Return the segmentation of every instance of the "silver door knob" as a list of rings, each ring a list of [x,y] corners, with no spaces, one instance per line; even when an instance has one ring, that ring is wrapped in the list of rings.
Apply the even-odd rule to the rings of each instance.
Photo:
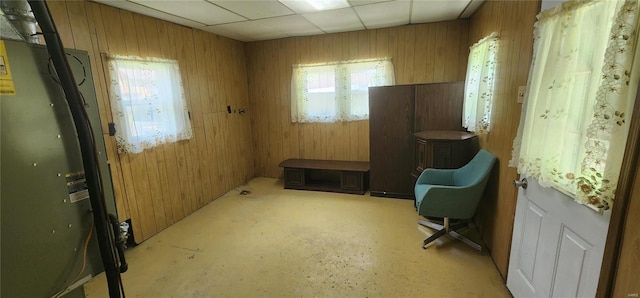
[[[523,189],[527,189],[528,183],[526,178],[522,178],[522,180],[521,181],[515,180],[513,182],[514,187],[522,187]]]

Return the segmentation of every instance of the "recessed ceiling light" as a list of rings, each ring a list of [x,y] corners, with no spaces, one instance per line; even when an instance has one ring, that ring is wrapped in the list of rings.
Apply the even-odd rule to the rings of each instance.
[[[350,7],[346,0],[280,0],[278,1],[287,6],[291,9],[298,13],[307,13],[311,12],[329,10]]]
[[[341,8],[348,7],[348,3],[344,0],[303,0],[306,2],[317,10],[321,11],[322,10],[327,10]]]

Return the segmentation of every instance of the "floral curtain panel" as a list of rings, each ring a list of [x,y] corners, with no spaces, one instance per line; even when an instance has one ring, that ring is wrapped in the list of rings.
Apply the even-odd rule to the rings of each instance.
[[[479,41],[470,48],[465,85],[465,96],[463,104],[463,127],[469,131],[481,134],[489,133],[490,129],[491,112],[495,95],[495,76],[497,64],[498,36],[495,32]]]
[[[293,65],[291,91],[291,122],[323,122],[352,121],[368,119],[368,87],[375,86],[393,85],[395,80],[391,58],[357,60],[312,64]]]
[[[114,122],[116,126],[116,142],[119,153],[139,153],[146,149],[152,148],[164,143],[174,142],[191,138],[192,132],[182,86],[180,73],[177,61],[151,58],[145,58],[108,55],[108,65],[111,82],[110,87],[111,108]]]
[[[539,15],[535,28],[533,63],[530,72],[527,92],[510,165],[517,166],[519,173],[536,179],[542,186],[553,187],[574,198],[579,203],[600,211],[608,209],[612,206],[628,132],[628,126],[638,82],[638,67],[633,67],[638,23],[638,4],[637,0],[619,1],[571,1]]]

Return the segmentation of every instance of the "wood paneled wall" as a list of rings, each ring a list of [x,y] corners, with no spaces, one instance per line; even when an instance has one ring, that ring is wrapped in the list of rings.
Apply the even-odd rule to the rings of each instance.
[[[481,139],[481,147],[495,154],[499,161],[487,188],[488,192],[482,203],[476,216],[485,243],[489,248],[497,267],[505,279],[507,275],[517,191],[512,184],[513,179],[518,179],[517,169],[508,167],[508,162],[511,157],[512,147],[520,117],[521,105],[517,103],[517,86],[526,86],[532,56],[533,36],[533,26],[540,7],[540,1],[503,1],[492,0],[484,2],[470,19],[469,46],[493,32],[500,33],[500,42],[496,86],[497,92],[492,113],[492,131]]]
[[[189,140],[161,146],[138,154],[116,154],[114,138],[104,135],[111,167],[119,220],[131,218],[136,242],[144,240],[196,210],[254,176],[249,114],[227,114],[226,106],[231,105],[233,109],[248,108],[247,78],[243,43],[198,30],[189,28],[96,3],[83,1],[48,1],[49,6],[65,47],[84,50],[89,53],[98,100],[103,131],[107,132],[107,124],[112,119],[108,95],[108,85],[100,53],[172,59],[179,61],[185,95],[188,102],[194,136]]]
[[[621,245],[617,262],[617,268],[614,269],[615,277],[613,293],[606,293],[601,297],[606,297],[611,294],[614,294],[610,297],[634,297],[640,294],[640,225],[638,225],[638,218],[640,218],[640,175],[636,175],[640,172],[640,161],[636,165],[635,175],[632,179],[632,188],[631,193],[628,199],[628,204],[626,210],[620,211],[625,213],[625,220],[623,224]]]
[[[280,161],[289,158],[300,158],[369,161],[369,121],[344,122],[329,124],[295,124],[290,122],[290,95],[291,65],[296,64],[311,63],[380,57],[392,57],[395,71],[396,84],[406,84],[440,82],[464,80],[468,54],[468,20],[454,21],[314,36],[299,37],[249,43],[246,47],[248,71],[249,97],[254,145],[256,176],[280,177],[283,171],[277,167]]]

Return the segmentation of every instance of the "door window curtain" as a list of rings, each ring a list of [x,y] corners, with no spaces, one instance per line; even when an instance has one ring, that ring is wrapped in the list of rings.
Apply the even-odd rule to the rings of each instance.
[[[511,166],[517,166],[519,174],[535,178],[542,186],[553,187],[574,198],[579,203],[600,211],[608,209],[612,206],[628,132],[629,122],[638,82],[638,64],[636,45],[638,20],[638,4],[637,0],[621,1],[571,1],[538,15],[538,21],[535,26],[533,60],[520,123],[514,144]]]
[[[393,85],[395,80],[391,58],[379,58],[375,59],[356,60],[311,64],[305,64],[293,65],[291,89],[291,121],[295,123],[317,122],[354,121],[368,119],[369,114],[368,95],[368,87],[377,86]]]
[[[152,148],[164,143],[174,142],[191,138],[192,132],[179,69],[177,61],[164,59],[109,55],[107,58],[110,78],[110,98],[113,121],[116,126],[115,140],[119,153],[139,153],[146,149]]]
[[[470,47],[470,52],[468,62],[465,84],[465,95],[464,95],[462,124],[468,131],[483,134],[490,132],[491,113],[495,94],[495,76],[497,64],[498,38],[498,34],[494,32]]]

